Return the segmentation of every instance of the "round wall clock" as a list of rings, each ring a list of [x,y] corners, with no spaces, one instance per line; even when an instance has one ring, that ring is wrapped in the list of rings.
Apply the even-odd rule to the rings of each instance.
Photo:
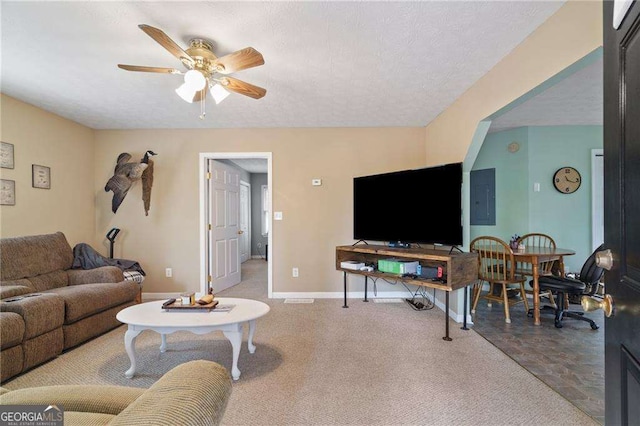
[[[555,188],[560,192],[566,194],[574,193],[580,187],[581,183],[581,175],[575,168],[571,167],[563,167],[556,171],[553,177],[553,183]]]

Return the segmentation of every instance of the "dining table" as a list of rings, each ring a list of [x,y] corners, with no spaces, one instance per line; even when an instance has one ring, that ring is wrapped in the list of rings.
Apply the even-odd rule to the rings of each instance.
[[[528,263],[532,264],[533,311],[534,325],[540,325],[540,317],[539,284],[539,267],[541,263],[558,260],[559,271],[564,277],[564,256],[575,255],[575,251],[571,249],[530,246],[525,246],[524,249],[512,249],[514,260],[518,262]],[[559,301],[559,303],[564,303],[564,301]]]

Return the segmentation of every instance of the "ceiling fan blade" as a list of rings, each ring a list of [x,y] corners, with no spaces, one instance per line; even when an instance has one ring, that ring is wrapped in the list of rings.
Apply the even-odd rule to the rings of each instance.
[[[159,73],[178,74],[182,74],[182,72],[174,68],[153,67],[145,66],[128,65],[122,64],[118,64],[118,68],[129,71],[144,72]]]
[[[160,29],[144,24],[140,24],[139,27],[141,29],[173,55],[184,63],[187,67],[192,68],[195,62],[190,56]]]
[[[262,54],[251,47],[248,47],[243,49],[216,59],[213,64],[217,66],[217,72],[224,74],[229,74],[238,71],[262,65],[265,63]]]
[[[226,89],[255,99],[259,99],[266,95],[266,89],[256,86],[234,78],[230,77],[225,77],[221,79],[222,86]]]

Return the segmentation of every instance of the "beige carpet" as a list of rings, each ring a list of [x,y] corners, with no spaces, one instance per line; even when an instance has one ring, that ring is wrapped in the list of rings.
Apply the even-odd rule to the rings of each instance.
[[[221,295],[256,298],[267,301],[273,310],[258,322],[255,340],[257,351],[252,356],[246,349],[246,336],[238,364],[243,376],[236,382],[224,420],[228,425],[426,425],[587,425],[595,422],[473,331],[464,332],[452,322],[452,342],[443,342],[443,312],[439,310],[416,312],[404,304],[376,304],[352,300],[349,309],[343,309],[341,301],[336,299],[316,300],[314,304],[286,304],[281,300],[266,300],[266,261],[252,260],[243,265],[243,283]],[[187,360],[198,359],[213,360],[231,368],[231,346],[221,334],[199,336],[184,332],[168,336],[169,350],[163,354],[159,354],[160,337],[152,332],[143,332],[137,339],[138,373],[131,381],[123,376],[130,363],[123,347],[125,327],[120,327],[73,350],[5,384],[10,389],[53,384],[109,384],[148,387],[169,369]]]

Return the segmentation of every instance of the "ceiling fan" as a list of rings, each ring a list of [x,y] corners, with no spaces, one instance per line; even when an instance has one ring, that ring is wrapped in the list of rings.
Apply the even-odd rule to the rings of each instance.
[[[265,89],[229,76],[232,73],[264,64],[264,57],[251,46],[219,58],[213,53],[213,47],[210,42],[199,38],[190,39],[190,47],[184,50],[179,46],[161,30],[142,23],[139,28],[152,38],[183,63],[189,71],[183,72],[174,68],[155,67],[118,64],[119,68],[129,71],[159,73],[184,75],[184,83],[175,91],[181,98],[190,103],[197,101],[202,101],[202,119],[204,115],[204,107],[207,91],[209,91],[217,105],[228,96],[230,91],[256,99],[262,98],[266,93]]]

